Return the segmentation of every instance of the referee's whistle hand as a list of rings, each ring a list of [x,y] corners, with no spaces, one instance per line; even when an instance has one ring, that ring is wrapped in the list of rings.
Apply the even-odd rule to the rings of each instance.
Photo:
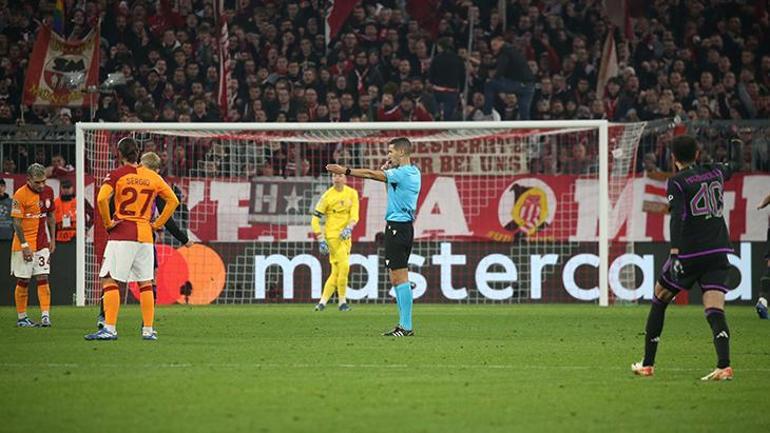
[[[331,173],[338,174],[345,174],[345,168],[340,165],[336,164],[327,164],[326,166],[326,170]]]

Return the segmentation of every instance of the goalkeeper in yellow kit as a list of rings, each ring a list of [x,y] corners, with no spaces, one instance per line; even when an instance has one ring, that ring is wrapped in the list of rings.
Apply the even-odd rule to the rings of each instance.
[[[350,311],[350,307],[346,302],[346,292],[350,265],[349,260],[352,243],[351,234],[359,218],[359,198],[356,190],[346,185],[346,176],[342,174],[332,174],[333,186],[324,193],[315,209],[311,222],[312,229],[319,243],[319,251],[323,254],[329,254],[331,269],[331,274],[325,284],[321,299],[314,309],[319,312],[325,309],[326,304],[336,289],[338,294],[339,306],[339,311]],[[321,218],[325,218],[325,233],[321,228]]]

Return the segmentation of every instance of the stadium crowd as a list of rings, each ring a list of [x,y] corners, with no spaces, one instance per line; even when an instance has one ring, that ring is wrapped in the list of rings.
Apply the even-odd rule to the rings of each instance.
[[[442,0],[433,32],[412,21],[396,0],[365,0],[356,6],[337,37],[326,46],[321,0],[232,0],[225,2],[233,78],[228,82],[229,104],[223,111],[217,102],[220,51],[212,0],[98,1],[66,0],[65,38],[82,38],[101,19],[101,81],[110,73],[122,72],[127,83],[102,91],[93,117],[99,121],[212,122],[317,122],[428,120],[607,119],[619,123],[671,118],[690,121],[770,119],[770,16],[762,1],[676,0],[633,2],[632,35],[612,26],[600,0],[510,0],[502,17],[495,1]],[[45,0],[0,0],[0,124],[68,125],[92,117],[88,109],[20,106],[25,72],[39,23],[51,19],[53,5]],[[609,82],[601,99],[596,90],[603,43],[609,30],[616,33],[619,74]],[[770,170],[766,128],[749,145],[747,164],[754,170]],[[704,158],[724,158],[722,145],[744,131],[738,129],[705,134]],[[668,169],[664,138],[642,143],[639,154],[660,169]],[[595,154],[596,148],[581,149],[577,143],[563,158]],[[496,49],[494,39],[501,35],[514,52]],[[285,168],[274,163],[258,168],[263,175]],[[518,87],[490,85],[503,77],[514,81]],[[173,164],[187,167],[183,148]],[[506,54],[506,69],[495,65]],[[473,41],[471,53],[466,49],[470,35]],[[469,17],[476,17],[472,36]],[[516,59],[529,68],[516,68]],[[178,149],[165,148],[172,156]],[[557,165],[556,172],[570,171]]]

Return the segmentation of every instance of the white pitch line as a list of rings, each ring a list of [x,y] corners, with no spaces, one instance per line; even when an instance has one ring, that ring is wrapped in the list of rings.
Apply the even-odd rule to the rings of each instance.
[[[560,366],[535,365],[499,364],[431,364],[419,365],[397,364],[334,364],[330,365],[312,364],[246,363],[165,363],[163,364],[155,364],[133,365],[137,367],[178,369],[197,368],[244,368],[255,369],[268,368],[317,369],[339,368],[352,369],[412,369],[416,370],[433,369],[459,370],[463,369],[496,370],[537,370],[576,371],[595,370],[630,371],[630,367],[610,366],[599,367],[595,366],[568,365]],[[39,367],[50,368],[77,368],[124,367],[126,364],[108,364],[48,363],[28,363],[0,363],[1,368]],[[692,372],[703,371],[703,368],[673,367],[659,367],[660,371]],[[737,372],[770,372],[770,368],[737,368]]]

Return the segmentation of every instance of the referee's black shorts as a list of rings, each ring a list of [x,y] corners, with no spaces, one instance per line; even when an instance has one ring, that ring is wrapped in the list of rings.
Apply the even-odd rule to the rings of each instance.
[[[387,221],[384,237],[385,253],[385,268],[392,270],[407,268],[408,262],[412,249],[414,233],[412,222],[395,222]]]

